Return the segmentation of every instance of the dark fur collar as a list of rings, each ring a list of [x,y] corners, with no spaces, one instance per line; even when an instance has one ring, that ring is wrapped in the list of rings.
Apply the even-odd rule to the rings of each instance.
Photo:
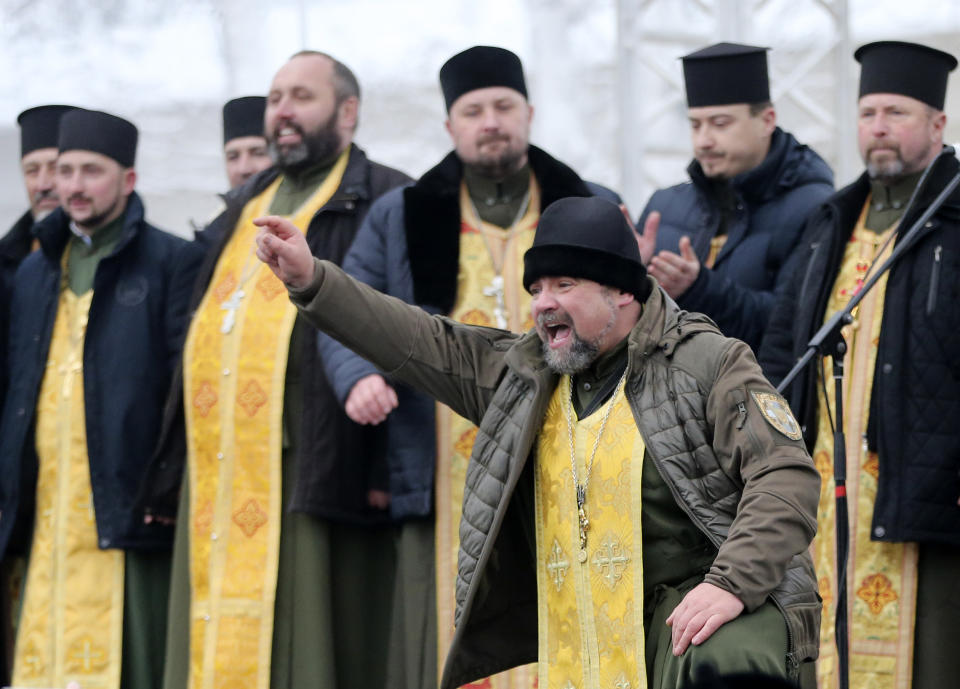
[[[443,314],[452,311],[456,294],[459,265],[460,216],[459,190],[463,172],[462,163],[452,151],[436,166],[424,174],[417,183],[404,189],[404,217],[408,254],[414,286],[415,303],[436,308]],[[574,171],[539,148],[530,145],[528,153],[529,162],[541,190],[541,212],[554,201],[564,197],[592,195],[585,183]]]

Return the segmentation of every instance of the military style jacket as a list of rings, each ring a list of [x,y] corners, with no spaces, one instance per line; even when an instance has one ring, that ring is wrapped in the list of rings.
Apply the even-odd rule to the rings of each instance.
[[[629,373],[625,391],[652,460],[682,508],[719,551],[705,580],[733,593],[752,611],[770,596],[785,614],[790,644],[787,661],[794,665],[817,654],[820,604],[807,548],[815,533],[820,478],[800,439],[799,427],[769,385],[745,343],[723,337],[705,317],[684,313],[657,288],[651,295],[628,341]],[[518,335],[495,329],[464,325],[441,316],[433,316],[353,280],[329,262],[317,261],[313,285],[290,295],[309,321],[398,379],[429,394],[480,426],[467,473],[457,583],[457,629],[441,685],[450,688],[537,658],[537,603],[532,470],[536,439],[558,378],[544,364],[536,332]]]

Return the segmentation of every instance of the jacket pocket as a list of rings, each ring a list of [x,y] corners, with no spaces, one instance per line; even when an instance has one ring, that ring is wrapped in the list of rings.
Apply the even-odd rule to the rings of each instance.
[[[934,250],[933,262],[931,270],[928,296],[926,304],[926,316],[932,316],[936,308],[940,273],[942,262],[942,245],[937,245]]]

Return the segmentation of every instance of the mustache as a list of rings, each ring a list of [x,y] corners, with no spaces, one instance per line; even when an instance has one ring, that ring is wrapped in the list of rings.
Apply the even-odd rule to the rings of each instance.
[[[567,313],[551,312],[542,312],[537,317],[536,322],[539,327],[546,327],[552,325],[569,325],[572,329],[572,322]]]
[[[79,192],[72,195],[68,198],[68,203],[76,201],[80,201],[90,203],[92,203],[93,200]]]
[[[33,198],[35,202],[39,202],[45,200],[51,200],[58,201],[59,197],[54,189],[45,189],[39,191],[35,193]]]
[[[899,155],[900,149],[899,145],[891,142],[871,142],[867,147],[867,156],[877,150],[889,150],[898,153]]]
[[[504,141],[509,141],[510,137],[505,134],[494,134],[481,137],[478,141],[480,145],[493,142]]]

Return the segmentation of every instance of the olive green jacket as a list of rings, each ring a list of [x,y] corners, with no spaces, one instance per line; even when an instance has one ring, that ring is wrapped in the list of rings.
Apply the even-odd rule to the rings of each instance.
[[[396,378],[422,390],[480,426],[466,477],[456,589],[457,627],[440,686],[454,687],[537,658],[537,605],[532,466],[536,439],[558,378],[545,366],[536,332],[518,335],[491,328],[469,326],[428,313],[355,282],[329,262],[316,261],[313,284],[290,295],[307,320]],[[786,661],[793,671],[801,660],[816,658],[820,613],[815,577],[807,548],[815,533],[820,478],[801,440],[789,438],[768,420],[754,394],[775,394],[745,343],[723,337],[706,317],[681,311],[660,289],[654,289],[629,337],[626,393],[649,454],[683,510],[719,549],[705,580],[735,594],[751,612],[770,596],[785,615],[790,645]]]

